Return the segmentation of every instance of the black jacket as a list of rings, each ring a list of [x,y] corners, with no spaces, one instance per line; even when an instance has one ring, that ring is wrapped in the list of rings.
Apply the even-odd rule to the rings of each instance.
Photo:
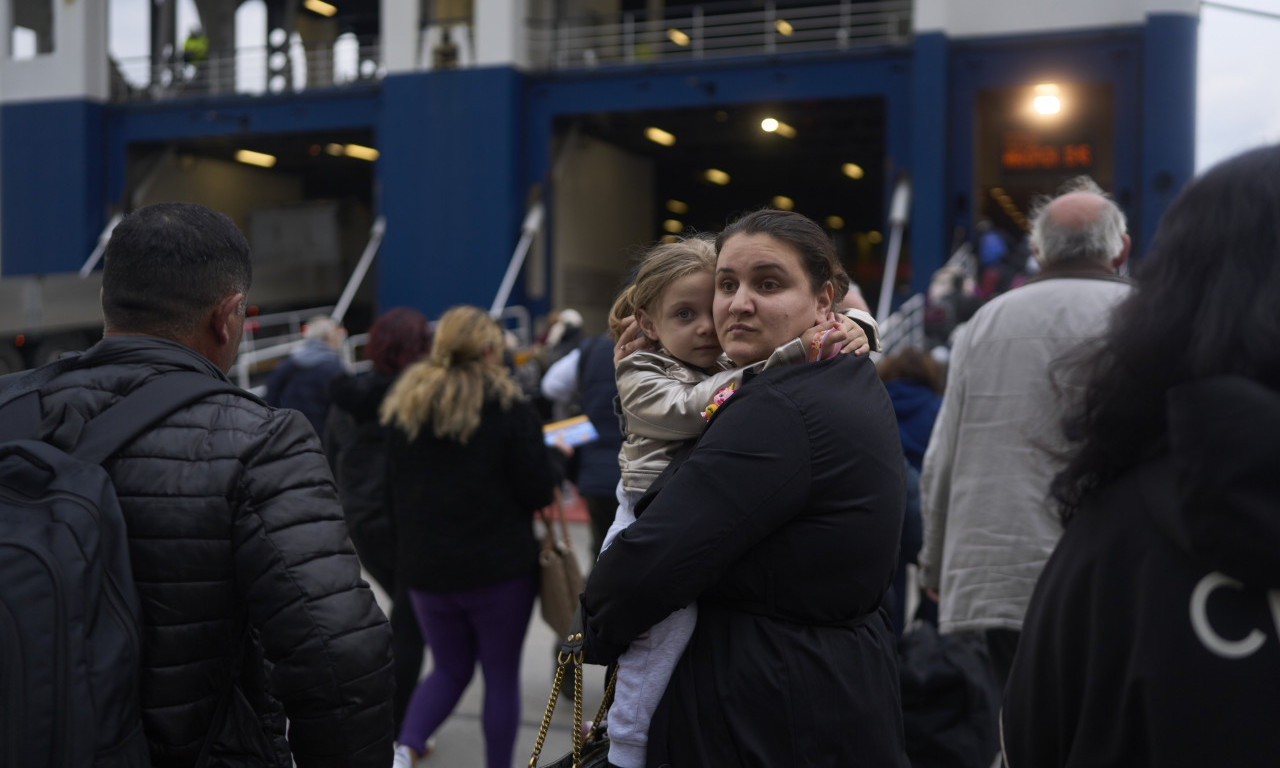
[[[1280,393],[1243,378],[1225,377],[1180,385],[1167,396],[1169,452],[1121,477],[1073,519],[1041,576],[1031,602],[1005,696],[1002,716],[1003,738],[1011,768],[1058,766],[1183,766],[1272,764],[1280,753],[1280,492]]]
[[[518,401],[505,411],[492,399],[485,401],[479,428],[466,445],[433,436],[430,424],[425,424],[413,442],[399,427],[389,430],[389,481],[398,547],[397,574],[409,589],[433,593],[455,592],[493,585],[535,571],[538,551],[532,524],[533,512],[551,502],[556,481],[537,415],[529,403]]]
[[[869,359],[841,356],[833,360],[773,370],[752,377],[720,408],[697,444],[633,524],[600,557],[584,593],[586,659],[598,663],[609,663],[639,634],[677,608],[698,601],[698,624],[650,725],[649,766],[769,766],[906,766],[894,641],[882,603],[893,574],[903,513],[904,465],[892,406]]]
[[[168,416],[106,462],[128,526],[131,561],[142,604],[144,668],[140,687],[144,726],[156,768],[194,766],[207,733],[216,731],[210,748],[219,765],[288,768],[291,754],[298,766],[387,766],[391,759],[391,665],[387,622],[360,574],[330,474],[314,432],[300,413],[273,409],[234,394],[217,394]],[[75,367],[41,389],[45,439],[66,449],[74,445],[84,422],[151,378],[166,371],[195,370],[220,379],[223,375],[210,361],[181,344],[151,337],[110,337],[83,354]],[[237,651],[244,649],[235,692],[229,692]]]
[[[388,593],[395,594],[395,565],[396,551],[393,521],[386,495],[386,473],[387,429],[379,424],[379,406],[395,377],[374,370],[358,376],[339,376],[330,382],[330,407],[323,434],[323,445],[337,484],[351,538],[362,564]]]
[[[340,356],[329,344],[319,339],[307,339],[300,348],[280,362],[269,378],[264,400],[272,406],[297,410],[304,414],[318,435],[323,435],[329,404],[329,385],[331,380],[344,372]]]
[[[608,335],[599,335],[584,340],[579,347],[578,383],[582,412],[589,418],[598,435],[597,439],[578,447],[579,466],[576,484],[580,492],[585,495],[614,497],[621,474],[618,456],[623,440],[618,417],[614,410],[614,401],[618,393],[613,364],[613,341]]]

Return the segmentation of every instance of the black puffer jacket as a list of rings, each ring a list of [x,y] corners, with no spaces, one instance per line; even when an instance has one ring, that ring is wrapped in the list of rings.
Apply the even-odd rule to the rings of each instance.
[[[298,766],[385,766],[391,764],[391,664],[387,623],[359,572],[329,470],[312,429],[300,413],[273,409],[234,394],[217,394],[169,416],[107,461],[128,526],[132,564],[142,603],[144,667],[141,688],[144,724],[155,768],[195,765],[207,733],[214,732],[210,750],[218,765],[289,768],[291,753]],[[80,357],[77,365],[42,388],[45,439],[65,448],[74,445],[85,421],[152,377],[168,371],[193,370],[223,377],[211,362],[183,345],[150,337],[109,337]],[[238,649],[244,649],[235,691],[230,690]]]

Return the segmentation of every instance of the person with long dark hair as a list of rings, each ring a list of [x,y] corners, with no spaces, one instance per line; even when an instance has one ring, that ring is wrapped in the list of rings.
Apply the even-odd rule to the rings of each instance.
[[[1137,766],[1270,764],[1280,750],[1280,462],[1280,145],[1233,157],[1189,183],[1162,218],[1151,251],[1136,273],[1137,292],[1119,307],[1100,352],[1095,352],[1082,406],[1065,420],[1065,433],[1073,445],[1066,468],[1052,481],[1067,529],[1035,588],[1005,696],[1001,727],[1008,766]]]

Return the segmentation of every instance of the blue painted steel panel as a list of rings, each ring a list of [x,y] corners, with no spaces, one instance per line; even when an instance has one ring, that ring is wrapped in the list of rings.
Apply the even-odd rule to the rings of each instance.
[[[940,32],[918,36],[915,41],[912,86],[911,160],[912,194],[910,236],[911,293],[919,293],[927,290],[931,276],[948,259],[949,231],[946,221],[948,190],[947,136],[948,132],[948,86],[949,76],[947,39]]]
[[[1143,42],[1143,121],[1141,131],[1141,244],[1149,244],[1154,236],[1159,219],[1178,192],[1194,174],[1196,83],[1198,20],[1195,16],[1172,14],[1152,14],[1148,19]]]
[[[366,128],[374,126],[379,117],[380,97],[377,87],[353,87],[262,97],[242,96],[210,97],[197,100],[178,100],[154,103],[136,102],[112,105],[110,118],[114,144],[124,145],[135,142],[163,141],[245,134],[295,133],[316,131]]]
[[[3,142],[0,146],[0,199],[4,199],[1,250],[4,277],[77,271],[90,254],[105,220],[103,142],[104,111],[101,105],[87,101],[75,100],[4,105],[0,108]]]
[[[452,305],[464,303],[487,307],[492,303],[518,239],[528,189],[518,171],[522,168],[523,76],[510,68],[485,68],[390,76],[383,83],[379,166],[387,231],[380,257],[377,294],[380,307],[411,305],[434,317]],[[520,304],[519,286],[510,303]]]

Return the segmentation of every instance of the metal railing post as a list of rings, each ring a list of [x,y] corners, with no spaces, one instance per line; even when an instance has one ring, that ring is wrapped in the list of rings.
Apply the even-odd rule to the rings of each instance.
[[[775,4],[771,1],[766,3],[765,7],[764,24],[764,50],[766,54],[773,55],[776,51],[776,20],[777,16]]]
[[[522,224],[522,233],[490,310],[492,316],[497,317],[503,310],[508,300],[515,281],[523,264],[534,237],[541,224],[544,212],[542,203],[538,202],[530,208]]]
[[[371,227],[371,236],[338,302],[335,306],[331,316],[336,323],[342,324],[346,312],[349,308],[359,287],[363,280],[379,248],[386,230],[386,221],[384,216],[378,216]]]
[[[624,59],[628,62],[635,62],[635,47],[636,43],[635,36],[635,19],[633,13],[627,12],[623,18],[623,49]]]
[[[698,59],[703,58],[704,50],[704,21],[703,10],[701,6],[695,6],[693,10],[692,24],[693,42],[693,58]]]
[[[108,223],[100,235],[95,247],[79,271],[79,277],[84,278],[91,274],[104,253],[108,241],[114,229],[123,218],[123,214],[115,214]]]
[[[888,318],[900,255],[903,234],[908,218],[910,195],[910,179],[904,175],[896,184],[892,199],[889,220],[891,230],[884,271],[876,316],[877,322],[882,323]]]

